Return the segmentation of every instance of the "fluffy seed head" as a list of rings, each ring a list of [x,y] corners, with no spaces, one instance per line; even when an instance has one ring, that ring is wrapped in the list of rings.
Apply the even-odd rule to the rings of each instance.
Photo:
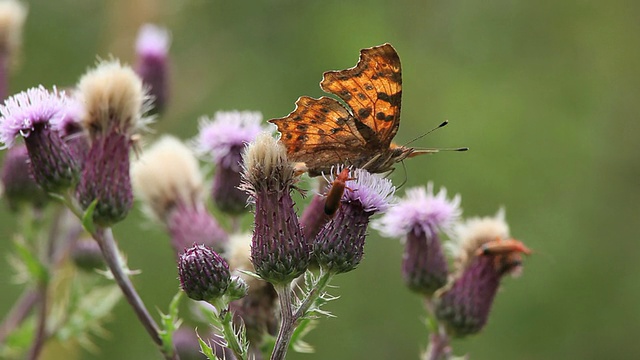
[[[24,3],[14,0],[6,0],[0,2],[0,53],[7,54],[14,54],[21,44],[22,40],[22,28],[28,12],[27,7]]]
[[[290,186],[294,183],[294,166],[287,159],[286,149],[268,133],[264,132],[257,136],[256,140],[247,147],[243,155],[243,183],[241,187],[252,195],[259,191],[280,192],[285,190],[289,191]]]
[[[148,120],[142,118],[142,114],[150,108],[150,100],[144,89],[142,81],[138,75],[128,66],[121,65],[118,60],[100,61],[95,68],[88,71],[79,81],[77,87],[78,97],[84,106],[85,112],[83,119],[83,123],[93,141],[109,132],[116,132],[121,134],[132,135],[145,126]]]
[[[144,203],[147,213],[158,220],[165,221],[168,214],[177,204],[195,204],[203,202],[203,181],[197,160],[191,150],[178,139],[170,136],[164,136],[143,152],[142,156],[132,165],[132,181],[136,195]]]

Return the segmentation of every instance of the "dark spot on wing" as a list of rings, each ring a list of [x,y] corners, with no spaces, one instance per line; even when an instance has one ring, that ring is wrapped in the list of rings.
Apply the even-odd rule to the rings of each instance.
[[[369,117],[369,116],[371,113],[371,108],[362,108],[358,111],[358,115],[361,119]]]

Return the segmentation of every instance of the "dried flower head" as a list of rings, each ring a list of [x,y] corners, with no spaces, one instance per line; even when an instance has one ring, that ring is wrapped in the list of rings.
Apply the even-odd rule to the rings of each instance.
[[[299,276],[307,269],[310,257],[309,248],[303,236],[293,205],[291,194],[295,180],[293,164],[287,160],[286,149],[267,133],[263,133],[247,148],[243,156],[244,166],[242,189],[248,192],[255,202],[255,222],[251,250],[252,261],[256,271],[263,279],[273,283],[287,283]]]
[[[436,195],[433,191],[433,184],[429,183],[426,189],[422,187],[407,189],[405,197],[400,200],[398,204],[389,209],[379,220],[374,222],[372,226],[380,231],[383,236],[392,237],[399,237],[405,240],[402,269],[405,282],[411,290],[428,295],[432,294],[447,283],[448,272],[447,261],[443,252],[439,233],[450,231],[453,225],[458,219],[461,213],[459,206],[461,197],[457,195],[451,200],[447,200],[446,189],[442,188]]]
[[[102,226],[109,226],[125,218],[132,206],[133,198],[130,179],[129,158],[130,149],[135,143],[135,136],[145,125],[146,120],[142,116],[148,106],[148,97],[145,92],[141,80],[130,67],[121,65],[117,60],[99,62],[97,67],[87,72],[80,80],[77,87],[77,95],[84,107],[83,125],[89,135],[91,143],[77,190],[77,196],[81,205],[86,209],[94,200],[98,201],[93,214],[93,221]]]
[[[476,333],[482,329],[486,323],[502,276],[517,270],[521,265],[520,253],[529,251],[521,243],[509,238],[509,228],[504,218],[504,211],[500,210],[495,217],[476,218],[470,219],[456,228],[457,235],[455,249],[457,269],[449,284],[437,294],[436,303],[436,315],[447,327],[448,332],[454,336],[461,337]],[[505,247],[493,252],[483,246],[497,241],[514,241],[518,246]]]
[[[205,244],[219,252],[223,252],[223,245],[227,239],[227,235],[220,227],[214,218],[210,215],[205,206],[202,192],[203,182],[197,160],[191,150],[178,139],[170,136],[164,136],[147,149],[139,159],[132,166],[132,181],[136,195],[143,202],[145,211],[149,215],[154,219],[165,224],[172,238],[172,244],[177,254],[193,244]]]
[[[27,7],[24,3],[14,0],[5,0],[0,2],[0,53],[4,57],[8,55],[14,54],[21,44],[22,40],[22,29],[28,12]]]
[[[318,263],[324,270],[336,273],[342,273],[354,270],[363,258],[365,239],[370,218],[374,214],[385,211],[389,208],[395,189],[390,180],[381,177],[370,173],[362,169],[357,169],[351,173],[355,180],[346,181],[346,189],[342,196],[341,205],[334,218],[324,226],[315,239],[313,253]],[[333,177],[328,182],[333,182]],[[340,173],[340,168],[336,173]]]

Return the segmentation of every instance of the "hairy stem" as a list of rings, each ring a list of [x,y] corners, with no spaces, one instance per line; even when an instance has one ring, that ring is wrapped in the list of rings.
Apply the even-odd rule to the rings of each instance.
[[[275,345],[270,360],[281,360],[285,358],[295,327],[296,319],[294,317],[292,305],[292,297],[293,293],[291,289],[290,283],[274,286],[279,298],[281,309],[281,314],[282,318]]]
[[[232,350],[237,360],[247,360],[247,353],[242,344],[239,342],[233,327],[233,315],[228,309],[221,313],[219,317],[222,324],[223,332],[228,348]]]

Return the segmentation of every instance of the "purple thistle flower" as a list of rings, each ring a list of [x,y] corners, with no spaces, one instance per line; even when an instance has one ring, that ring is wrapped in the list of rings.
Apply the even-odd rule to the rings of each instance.
[[[354,270],[363,258],[365,239],[370,218],[374,214],[385,211],[389,208],[395,189],[390,180],[372,174],[362,169],[357,169],[351,173],[355,180],[346,181],[346,187],[341,200],[341,205],[334,218],[323,227],[315,239],[313,253],[319,264],[324,270],[336,273],[342,273]],[[332,177],[328,182],[334,182]]]
[[[168,53],[171,41],[169,33],[167,29],[151,24],[145,24],[140,28],[136,44],[137,61],[136,68],[136,72],[142,79],[144,83],[149,89],[149,93],[154,99],[154,111],[160,113],[163,111],[166,106],[169,96],[168,92],[169,68]]]
[[[188,297],[194,300],[203,300],[209,302],[221,297],[225,294],[231,282],[229,267],[226,261],[211,249],[203,245],[195,245],[190,248],[185,250],[179,257],[178,264],[178,270],[181,287]]]
[[[0,107],[0,140],[3,144],[2,149],[13,146],[18,135],[23,137],[30,157],[32,173],[35,180],[46,192],[57,192],[70,187],[77,182],[79,165],[71,150],[59,135],[58,126],[69,108],[69,101],[67,97],[55,90],[51,93],[42,86],[26,90],[11,97]]]
[[[331,217],[326,214],[324,210],[326,198],[321,195],[315,193],[306,208],[304,210],[299,222],[303,228],[304,236],[311,245],[317,235],[326,223],[330,221]]]
[[[212,195],[214,202],[220,210],[232,214],[238,214],[246,211],[246,206],[248,195],[245,191],[237,189],[241,182],[242,152],[247,144],[255,140],[258,134],[266,129],[261,125],[262,117],[261,112],[239,111],[232,111],[228,112],[217,112],[212,120],[205,117],[200,120],[200,131],[195,143],[195,148],[198,153],[211,159],[217,165],[213,180]]]
[[[99,63],[96,68],[89,71],[78,82],[78,96],[85,109],[83,124],[89,135],[91,143],[77,190],[77,198],[85,210],[94,200],[98,200],[93,216],[93,221],[102,226],[109,226],[125,218],[132,206],[133,200],[130,177],[130,165],[129,152],[134,143],[134,137],[144,126],[146,121],[141,116],[148,109],[149,103],[140,78],[129,67],[123,66],[117,60]]]
[[[446,199],[446,189],[442,188],[435,196],[433,190],[433,184],[429,183],[426,189],[422,187],[408,189],[404,198],[400,200],[398,204],[390,209],[377,221],[371,225],[380,231],[383,236],[392,237],[402,237],[405,241],[402,269],[404,281],[411,290],[430,295],[446,284],[448,273],[447,261],[443,252],[439,232],[444,231],[449,231],[462,212],[459,207],[461,197],[457,195],[451,200]]]
[[[85,158],[89,150],[89,140],[83,127],[82,120],[85,111],[81,102],[74,98],[68,96],[68,103],[67,110],[59,122],[56,123],[56,127],[60,134],[67,144],[80,165],[80,169],[84,164]]]
[[[19,206],[23,204],[29,204],[37,208],[42,208],[48,199],[48,196],[43,190],[35,181],[32,175],[26,145],[22,144],[18,144],[9,149],[5,157],[0,177],[3,187],[4,196],[7,200],[12,211],[18,210]]]
[[[500,241],[509,241],[509,228],[504,219],[504,211],[500,210],[495,217],[473,218],[456,227],[455,245],[452,249],[456,256],[456,273],[449,284],[436,296],[436,317],[445,324],[451,336],[462,337],[476,333],[485,326],[502,277],[506,274],[513,273],[519,269],[521,264],[521,254],[525,248],[502,249],[498,252],[486,251],[485,246]]]
[[[295,180],[293,164],[288,161],[285,148],[267,133],[261,133],[253,143],[248,146],[243,156],[244,166],[242,189],[248,192],[255,202],[255,223],[251,248],[251,258],[257,274],[267,281],[276,284],[284,284],[288,283],[305,272],[308,266],[310,258],[309,248],[302,234],[291,195]]]
[[[145,206],[145,211],[156,220],[165,224],[172,239],[172,245],[177,254],[193,244],[202,244],[212,247],[215,251],[223,252],[228,236],[206,209],[202,193],[203,181],[197,160],[191,150],[176,138],[169,136],[164,136],[143,152],[139,160],[135,162],[131,172],[136,196],[142,200]]]

